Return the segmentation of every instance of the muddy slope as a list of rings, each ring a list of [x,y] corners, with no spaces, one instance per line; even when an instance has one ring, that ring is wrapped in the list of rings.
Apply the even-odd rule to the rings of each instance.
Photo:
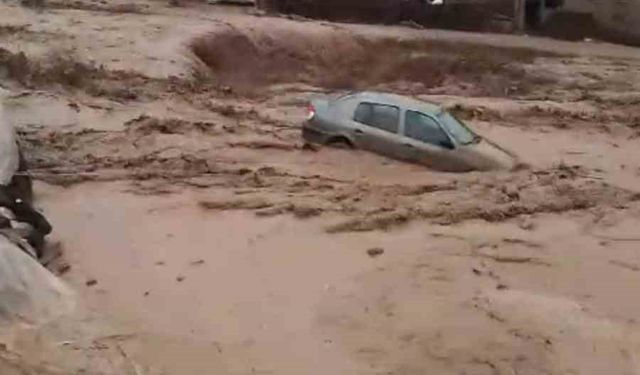
[[[303,33],[295,35],[286,35],[276,32],[262,33],[248,33],[233,28],[196,38],[191,45],[192,52],[211,69],[214,77],[224,83],[236,86],[264,85],[287,82],[301,82],[334,89],[355,89],[393,82],[412,82],[428,88],[440,86],[446,80],[456,79],[462,84],[478,86],[478,95],[503,95],[513,86],[521,85],[520,90],[526,90],[527,86],[537,83],[535,75],[527,73],[521,66],[545,54],[525,49],[480,47],[472,44],[397,39],[393,38],[375,39],[357,36],[345,31],[336,31],[322,35]],[[491,80],[493,84],[483,85]]]

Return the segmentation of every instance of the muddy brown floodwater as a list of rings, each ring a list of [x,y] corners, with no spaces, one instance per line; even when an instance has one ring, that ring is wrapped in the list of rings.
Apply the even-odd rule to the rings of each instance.
[[[248,9],[190,3],[182,7],[142,0],[132,3],[119,0],[107,3],[53,1],[39,12],[9,2],[0,4],[0,79],[5,120],[16,127],[36,183],[37,201],[55,228],[52,240],[60,242],[68,268],[61,277],[76,291],[85,309],[67,320],[16,335],[0,354],[0,372],[12,375],[27,371],[49,375],[68,374],[360,374],[634,374],[640,372],[640,308],[634,286],[640,282],[637,226],[640,219],[640,153],[636,146],[640,128],[640,53],[638,49],[602,43],[569,43],[540,38],[321,22],[252,15]],[[308,101],[318,95],[340,95],[358,89],[389,91],[439,103],[462,118],[479,133],[517,152],[527,166],[516,171],[460,174],[440,173],[355,150],[304,147],[299,134]]]

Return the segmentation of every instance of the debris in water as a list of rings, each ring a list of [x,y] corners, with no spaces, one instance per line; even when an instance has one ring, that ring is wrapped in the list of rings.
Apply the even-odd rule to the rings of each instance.
[[[635,264],[616,260],[610,260],[609,263],[616,266],[627,269],[631,271],[639,272],[640,270],[640,266],[639,266]]]
[[[530,218],[525,216],[526,217],[521,217],[518,221],[518,227],[524,230],[529,231],[536,229],[536,225]]]
[[[71,265],[67,263],[63,263],[58,267],[57,272],[58,275],[63,275],[70,271],[71,269]]]
[[[305,142],[301,148],[304,151],[310,151],[315,152],[319,151],[319,147],[316,145],[311,143]]]
[[[367,250],[367,254],[371,257],[377,257],[383,254],[384,253],[384,249],[380,248],[372,248]]]
[[[322,213],[322,209],[317,207],[295,206],[295,204],[292,208],[292,212],[295,217],[301,219],[308,218],[320,215]]]
[[[255,198],[253,199],[242,199],[222,201],[201,201],[198,203],[201,208],[211,210],[250,210],[267,208],[273,206],[273,203],[269,202],[262,198]]]

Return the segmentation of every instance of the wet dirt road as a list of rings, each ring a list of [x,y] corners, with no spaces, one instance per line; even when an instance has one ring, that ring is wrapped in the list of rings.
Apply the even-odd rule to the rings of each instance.
[[[118,346],[135,365],[131,373],[158,374],[297,374],[301,373],[390,374],[565,374],[638,373],[640,341],[634,287],[640,280],[640,257],[636,252],[640,169],[637,147],[640,89],[638,50],[614,45],[557,42],[545,39],[297,21],[249,15],[234,8],[193,6],[175,9],[156,2],[94,4],[79,2],[36,13],[10,4],[0,4],[0,53],[5,119],[18,128],[37,183],[38,200],[54,227],[72,269],[63,276],[78,292],[88,307],[108,320],[122,336]],[[416,96],[448,107],[480,133],[516,151],[530,167],[513,172],[446,174],[352,150],[303,148],[299,135],[307,101],[315,95],[337,95],[352,89],[375,89]],[[100,351],[90,344],[75,348],[90,358]],[[15,69],[21,58],[29,59],[28,70]],[[67,363],[74,373],[91,366]],[[72,47],[74,52],[64,59],[59,52]]]

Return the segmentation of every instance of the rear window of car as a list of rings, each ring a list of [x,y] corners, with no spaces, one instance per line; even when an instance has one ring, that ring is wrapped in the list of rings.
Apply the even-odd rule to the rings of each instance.
[[[399,115],[400,111],[398,107],[387,105],[368,103],[360,103],[357,108],[354,115],[354,121],[373,127],[393,133],[397,133],[399,125]]]

